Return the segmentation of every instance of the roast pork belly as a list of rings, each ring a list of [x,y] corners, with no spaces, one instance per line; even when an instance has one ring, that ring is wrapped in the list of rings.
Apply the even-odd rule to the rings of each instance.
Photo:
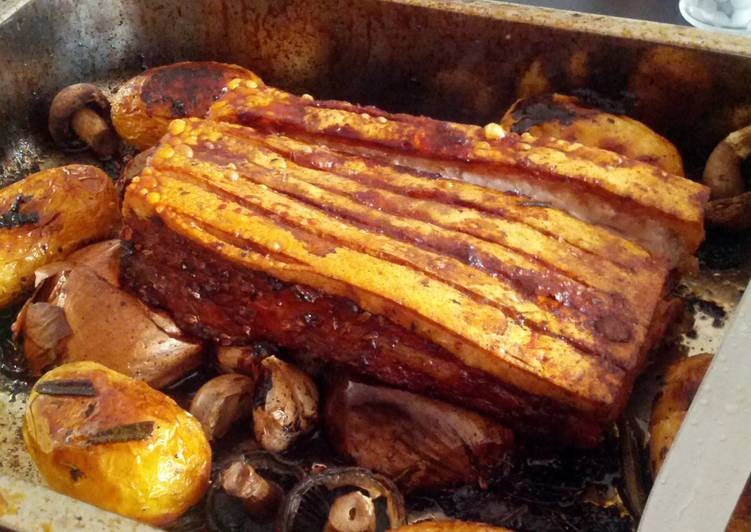
[[[615,153],[557,139],[504,132],[497,123],[481,127],[401,114],[390,114],[373,107],[362,107],[339,101],[316,101],[309,97],[299,97],[268,86],[238,80],[230,82],[227,93],[210,108],[209,118],[260,128],[270,128],[313,143],[323,143],[341,150],[373,156],[399,164],[439,173],[445,176],[527,196],[565,211],[583,220],[612,228],[643,245],[653,253],[667,258],[673,266],[685,268],[694,263],[692,256],[703,239],[703,209],[708,197],[708,189],[702,185],[664,171],[650,164],[626,158]]]
[[[524,434],[548,435],[581,445],[595,445],[604,426],[620,414],[647,351],[664,324],[664,294],[670,266],[631,241],[536,201],[291,139],[227,123],[192,119],[174,121],[144,170],[129,186],[124,203],[124,281],[148,303],[168,309],[183,329],[226,345],[266,341],[314,360],[339,365],[387,383],[449,400],[488,413]]]

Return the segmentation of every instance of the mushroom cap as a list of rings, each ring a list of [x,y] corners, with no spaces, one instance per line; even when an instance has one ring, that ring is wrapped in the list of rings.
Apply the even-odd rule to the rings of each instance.
[[[89,83],[77,83],[64,88],[57,93],[51,104],[48,117],[48,129],[54,141],[62,148],[67,151],[79,151],[87,148],[87,144],[79,138],[73,130],[71,124],[74,114],[78,111],[87,107],[96,111],[103,117],[109,117],[110,111],[110,103],[99,88]]]

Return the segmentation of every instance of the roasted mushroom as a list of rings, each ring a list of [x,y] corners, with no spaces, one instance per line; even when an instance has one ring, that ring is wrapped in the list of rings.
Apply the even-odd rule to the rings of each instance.
[[[245,418],[250,418],[252,413],[253,397],[256,383],[253,378],[238,374],[227,374],[213,378],[200,387],[193,398],[190,407],[190,411],[201,423],[208,439],[215,440],[224,436],[234,423]]]
[[[338,497],[334,500],[329,511],[327,524],[324,529],[325,532],[376,532],[376,512],[373,500],[367,495],[359,491],[354,491]]]
[[[670,366],[665,374],[663,388],[654,403],[650,420],[650,435],[649,448],[653,475],[656,476],[664,461],[712,360],[712,354],[702,354],[681,359]],[[742,532],[751,530],[751,480],[747,485],[738,502],[727,528],[727,532]]]
[[[514,439],[511,431],[491,420],[462,408],[404,391],[350,381],[341,380],[332,385],[325,409],[325,427],[330,441],[338,452],[362,466],[391,477],[406,492],[419,488],[431,487],[435,488],[468,483],[481,483],[507,465]]]
[[[156,525],[167,524],[199,501],[208,487],[211,464],[211,449],[198,422],[168,397],[145,384],[93,362],[77,362],[61,366],[47,373],[36,383],[28,400],[23,433],[28,450],[43,476],[51,487],[63,493],[117,513]]]
[[[22,339],[29,367],[34,375],[40,375],[51,366],[81,360],[92,360],[159,388],[169,385],[197,368],[203,361],[203,345],[185,337],[169,316],[151,309],[135,297],[120,288],[118,279],[120,243],[117,239],[90,246],[70,255],[65,262],[51,264],[37,271],[38,289],[21,311],[13,328]]]
[[[741,166],[743,162],[751,153],[751,125],[730,133],[716,146],[708,158],[703,175],[703,182],[711,189],[711,198],[706,210],[706,220],[708,224],[729,229],[743,230],[751,227],[751,191],[746,191],[746,181],[742,175]]]
[[[741,164],[751,153],[751,125],[750,125],[731,133],[716,146],[710,155],[704,168],[703,181],[711,190],[711,200],[734,197],[745,191],[745,182],[741,170]]]
[[[313,430],[318,421],[319,413],[317,388],[312,379],[302,371],[274,356],[269,356],[260,363],[264,373],[257,389],[253,417],[254,431],[257,440],[262,447],[272,452],[283,452],[303,435]]]
[[[283,490],[277,483],[266,479],[249,464],[244,461],[240,460],[231,464],[222,474],[221,486],[226,493],[241,500],[250,516],[260,519],[267,519],[275,514],[283,496]]]
[[[278,532],[290,532],[319,531],[324,530],[346,532],[360,532],[395,529],[403,525],[406,519],[406,511],[402,497],[397,488],[389,479],[362,468],[330,468],[321,473],[310,475],[290,491],[280,512],[277,527]]]
[[[250,530],[259,531],[272,530],[277,513],[283,501],[284,492],[289,490],[305,477],[303,470],[291,462],[287,462],[267,452],[255,450],[244,453],[228,462],[227,466],[219,470],[208,495],[205,510],[207,524],[212,531],[223,532]]]
[[[50,133],[56,143],[63,149],[67,151],[78,151],[88,147],[102,157],[110,157],[117,151],[119,140],[115,132],[109,123],[110,106],[107,99],[97,86],[86,83],[79,83],[64,88],[54,98],[51,105],[48,118],[48,125]]]

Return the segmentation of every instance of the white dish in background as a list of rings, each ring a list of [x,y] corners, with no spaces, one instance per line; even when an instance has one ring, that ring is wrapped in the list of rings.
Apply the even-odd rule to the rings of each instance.
[[[751,35],[751,0],[679,0],[679,9],[684,19],[692,25],[698,28],[714,31],[719,31],[741,35]],[[710,21],[707,16],[708,12],[707,7],[717,6],[715,21]],[[745,24],[741,23],[738,19],[734,21],[732,15],[743,12],[742,18]],[[730,13],[726,12],[729,7]]]

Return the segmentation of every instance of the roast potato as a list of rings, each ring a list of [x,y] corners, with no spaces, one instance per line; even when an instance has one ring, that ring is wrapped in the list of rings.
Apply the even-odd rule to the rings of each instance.
[[[214,62],[181,62],[151,69],[131,79],[121,86],[111,102],[111,116],[113,125],[122,139],[140,150],[145,150],[155,145],[166,132],[169,122],[174,119],[188,117],[204,117],[211,105],[221,94],[227,83],[234,79],[248,80],[261,84],[261,79],[254,73],[239,66]]]
[[[672,364],[666,372],[662,388],[654,403],[650,420],[650,434],[649,447],[651,468],[654,476],[656,476],[664,461],[712,360],[713,356],[706,353],[699,355],[683,358]],[[742,532],[751,530],[751,480],[746,486],[738,502],[727,528],[727,532]]]
[[[110,178],[102,171],[92,166],[80,165],[71,165],[41,171],[0,190],[0,307],[10,304],[33,285],[34,271],[43,265],[62,258],[85,243],[114,236],[120,220],[116,190]]]
[[[173,520],[199,501],[208,487],[211,464],[211,450],[199,422],[168,397],[145,384],[93,362],[86,361],[63,365],[45,374],[35,385],[29,397],[23,427],[23,434],[28,450],[42,475],[53,489],[113,512],[156,525],[163,525]]]
[[[162,388],[180,379],[203,363],[203,347],[201,343],[186,338],[168,315],[150,308],[133,295],[121,289],[119,284],[120,240],[110,240],[86,247],[71,254],[65,262],[53,263],[37,271],[37,279],[50,275],[41,281],[37,290],[20,313],[14,329],[23,336],[24,350],[30,371],[37,376],[50,366],[82,360],[93,360],[131,377],[144,381],[156,388]]]
[[[584,105],[578,98],[559,94],[544,94],[538,96],[522,99],[514,103],[501,120],[501,125],[508,131],[519,133],[528,132],[535,136],[549,136],[580,143],[587,146],[610,150],[626,157],[655,165],[669,173],[682,176],[684,172],[681,155],[672,143],[652,130],[641,122],[623,115],[610,113]]]

